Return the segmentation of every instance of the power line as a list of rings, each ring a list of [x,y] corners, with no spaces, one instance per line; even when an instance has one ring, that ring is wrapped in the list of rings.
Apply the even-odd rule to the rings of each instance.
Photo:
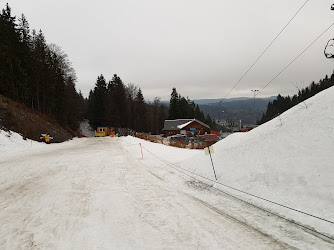
[[[260,90],[254,95],[254,98],[263,90],[270,84],[280,75],[294,62],[303,54],[322,36],[334,25],[334,23],[333,23],[324,31],[310,44],[298,55],[286,66],[273,78]],[[245,104],[241,107],[244,108],[246,107],[246,104]],[[220,106],[220,103],[219,104]]]
[[[334,23],[333,23],[324,31],[309,45],[298,55],[286,66],[273,78],[260,90],[254,95],[254,98],[263,90],[270,84],[280,75],[294,62],[303,54],[321,37],[322,36],[334,25]],[[246,107],[246,103],[243,107],[243,108]]]
[[[273,78],[254,96],[256,96],[263,90],[271,83],[281,74],[295,61],[307,50],[323,35],[334,25],[334,23],[333,23],[323,32],[309,45],[298,55],[286,66]]]
[[[288,22],[283,28],[271,42],[266,48],[255,61],[248,69],[243,75],[232,88],[227,94],[220,102],[220,103],[224,101],[226,98],[233,90],[241,81],[248,73],[259,60],[271,46],[276,40],[280,35],[286,28],[296,16],[306,4],[309,0],[306,0],[302,6],[299,9]]]

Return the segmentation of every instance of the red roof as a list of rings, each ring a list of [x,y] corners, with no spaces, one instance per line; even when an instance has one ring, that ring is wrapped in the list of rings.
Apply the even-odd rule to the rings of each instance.
[[[220,132],[214,131],[212,129],[210,133],[213,134],[217,135],[219,137],[220,136]]]

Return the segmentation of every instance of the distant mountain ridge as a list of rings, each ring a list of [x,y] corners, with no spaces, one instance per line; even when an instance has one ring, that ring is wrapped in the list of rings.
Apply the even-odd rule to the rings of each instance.
[[[243,123],[252,124],[254,123],[254,119],[259,120],[266,111],[269,102],[275,100],[277,96],[270,96],[272,97],[261,98],[257,98],[245,97],[232,98],[226,99],[221,103],[218,103],[223,99],[197,99],[192,101],[199,105],[200,110],[202,110],[205,116],[209,114],[211,118],[216,120],[243,121]],[[167,106],[169,106],[169,101],[163,101],[162,103]],[[253,106],[255,102],[255,107]]]
[[[217,99],[194,99],[195,104],[202,105],[216,105],[223,99],[221,98]],[[251,100],[254,98],[252,97],[237,97],[235,98],[228,98],[223,101],[225,103],[236,101],[240,101]],[[256,100],[267,100],[271,101],[276,99],[277,96],[273,96],[269,97],[261,98],[256,98]],[[169,101],[161,101],[161,103],[166,104],[164,105],[169,105]]]
[[[220,102],[198,105],[205,115],[209,114],[213,119],[220,120],[238,121],[242,120],[243,124],[254,124],[255,121],[261,119],[262,116],[266,111],[268,104],[272,99],[256,98],[248,98],[248,99],[225,102],[219,103]]]
[[[196,103],[195,104],[203,105],[208,104],[213,104],[218,103],[222,100],[224,99],[220,98],[218,99],[198,99],[192,100]],[[239,97],[235,98],[230,98],[226,99],[223,101],[224,103],[228,102],[239,101],[243,101],[253,99],[253,97]],[[268,100],[270,101],[276,99],[277,96],[273,96],[269,97],[261,98],[256,98],[256,100]]]

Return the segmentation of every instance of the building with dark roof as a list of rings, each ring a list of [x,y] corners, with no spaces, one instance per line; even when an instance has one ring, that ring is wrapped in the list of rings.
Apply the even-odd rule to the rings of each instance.
[[[169,136],[178,134],[182,134],[191,136],[198,135],[210,134],[211,129],[208,125],[196,119],[177,119],[173,120],[165,120],[164,125],[163,131],[166,136]]]

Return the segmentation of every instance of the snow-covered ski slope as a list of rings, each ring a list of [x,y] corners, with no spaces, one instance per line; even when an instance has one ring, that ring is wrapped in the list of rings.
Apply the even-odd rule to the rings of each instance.
[[[147,248],[151,249],[164,248],[192,249],[196,248],[217,249],[281,249],[297,247],[303,249],[334,249],[334,242],[244,203],[214,189],[218,188],[235,196],[334,238],[334,225],[330,223],[280,207],[195,176],[209,185],[199,182],[191,177],[190,171],[214,180],[210,158],[201,150],[180,149],[152,143],[131,137],[111,138],[82,138],[59,144],[48,145],[24,140],[13,132],[10,137],[2,130],[0,136],[0,249],[34,248],[73,249]],[[334,88],[330,88],[286,112],[279,117],[247,133],[234,134],[214,145],[215,152],[212,156],[219,182],[305,212],[334,221],[334,153]],[[143,147],[143,160],[141,153],[139,142]],[[188,170],[182,173],[178,167]]]
[[[334,222],[334,88],[333,86],[289,110],[272,120],[247,133],[236,133],[213,145],[215,152],[212,156],[217,176],[219,182],[227,185],[278,203]],[[205,156],[204,152],[199,152],[181,149],[169,149],[162,145],[153,145],[149,143],[142,144],[152,153],[176,165],[200,175],[215,180],[209,156]],[[216,187],[237,195],[244,199],[276,212],[283,216],[303,223],[322,232],[327,232],[334,236],[334,224],[310,217],[233,190],[215,183]]]
[[[278,117],[247,133],[236,133],[215,145],[215,153],[213,157],[219,182],[238,188],[251,193],[321,217],[334,222],[334,86],[292,108]],[[329,232],[334,236],[334,224],[320,221],[316,219],[270,205],[266,202],[259,203],[273,209],[291,218],[316,227],[321,231]],[[210,162],[203,154],[199,155],[181,163],[181,166],[211,178],[213,173],[208,171],[209,166],[206,164],[207,168],[203,168],[204,164]],[[259,199],[251,199],[257,203]]]

